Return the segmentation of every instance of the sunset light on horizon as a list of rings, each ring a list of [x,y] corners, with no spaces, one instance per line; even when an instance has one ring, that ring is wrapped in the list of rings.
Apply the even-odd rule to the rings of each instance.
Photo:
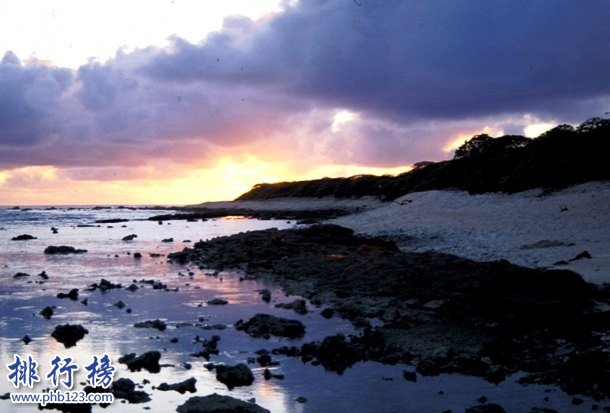
[[[237,0],[218,2],[180,1],[26,1],[0,3],[0,205],[185,205],[236,198],[256,184],[366,174],[397,174],[408,171],[415,162],[447,160],[463,141],[478,133],[536,136],[560,123],[575,124],[610,111],[610,82],[607,78],[610,6],[603,2],[591,2],[585,7],[574,1],[538,2],[426,2]]]

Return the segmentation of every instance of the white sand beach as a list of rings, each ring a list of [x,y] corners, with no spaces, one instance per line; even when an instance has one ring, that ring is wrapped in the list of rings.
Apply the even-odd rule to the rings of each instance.
[[[445,252],[477,260],[489,260],[506,259],[511,262],[529,267],[567,268],[581,274],[585,280],[597,283],[610,282],[610,181],[585,183],[545,195],[541,189],[512,194],[491,193],[480,195],[471,195],[462,191],[428,191],[409,194],[381,207],[364,212],[334,219],[332,223],[352,228],[359,233],[377,236],[386,236],[396,241],[402,250],[419,252],[431,250]],[[587,250],[593,258],[576,260],[566,265],[553,265],[559,261],[566,261]]]
[[[260,201],[209,202],[197,206],[209,208],[243,208],[255,210],[286,210],[343,209],[354,213],[328,222],[353,228],[357,233],[392,238],[402,250],[418,252],[434,250],[482,261],[502,259],[527,267],[566,268],[579,273],[588,281],[598,283],[610,282],[610,181],[600,181],[578,185],[547,194],[539,189],[512,194],[494,193],[471,195],[464,191],[438,190],[411,193],[391,202],[382,202],[374,198],[346,199],[322,198],[283,198]],[[568,261],[583,251],[588,251],[592,258],[572,261],[567,265],[553,265],[559,261]]]

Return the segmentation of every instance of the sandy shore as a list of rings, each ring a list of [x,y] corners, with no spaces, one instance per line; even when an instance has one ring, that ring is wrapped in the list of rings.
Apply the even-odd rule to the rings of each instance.
[[[352,228],[359,233],[377,236],[385,236],[394,240],[403,251],[421,252],[431,250],[450,253],[475,260],[495,260],[503,258],[520,265],[531,267],[567,268],[581,274],[586,281],[598,283],[610,282],[610,190],[610,182],[591,182],[546,195],[538,189],[510,195],[497,193],[480,195],[471,195],[462,191],[428,191],[409,194],[381,207],[360,213],[334,219],[332,223]],[[571,262],[567,265],[553,265],[559,261],[567,261],[583,251],[588,251],[592,257]]]
[[[211,209],[232,209],[236,208],[249,210],[262,211],[308,211],[313,210],[336,209],[344,210],[352,212],[369,210],[381,207],[387,204],[375,198],[369,197],[365,197],[357,199],[339,199],[326,197],[324,198],[278,198],[261,201],[230,201],[208,202],[190,206],[191,207]]]
[[[471,195],[463,191],[427,191],[409,194],[387,204],[373,198],[349,199],[319,198],[284,198],[261,201],[243,201],[209,202],[196,206],[211,209],[240,208],[261,211],[300,211],[330,209],[339,209],[351,212],[348,216],[337,218],[329,222],[355,229],[357,233],[391,238],[403,251],[420,252],[431,250],[445,252],[480,261],[503,259],[524,266],[536,268],[566,268],[579,273],[588,281],[598,283],[610,282],[610,181],[586,183],[548,194],[539,189],[513,194],[494,193],[479,195]],[[583,251],[588,251],[593,258],[569,261]],[[563,260],[568,265],[554,265]]]

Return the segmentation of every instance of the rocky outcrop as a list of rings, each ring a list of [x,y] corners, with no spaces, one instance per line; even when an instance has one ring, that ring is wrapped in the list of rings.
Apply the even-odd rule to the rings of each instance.
[[[47,254],[51,255],[56,254],[54,255],[77,254],[85,253],[88,251],[84,249],[77,249],[71,246],[49,246],[45,248],[44,253]]]
[[[270,411],[252,403],[242,401],[229,396],[222,396],[215,393],[207,396],[197,396],[189,398],[185,403],[181,405],[176,409],[178,413],[239,413],[270,413]]]
[[[72,347],[87,334],[88,334],[88,330],[80,325],[63,324],[56,327],[51,335],[54,338],[60,343],[64,344],[65,348],[69,348]]]
[[[227,386],[229,389],[233,389],[234,387],[247,386],[251,385],[254,381],[254,377],[251,370],[246,364],[241,363],[234,366],[218,365],[215,366],[216,370],[216,379]]]
[[[151,373],[159,373],[161,366],[160,368],[159,362],[161,355],[159,351],[149,351],[138,356],[134,353],[130,353],[119,358],[118,363],[125,364],[130,371],[139,371],[143,369]]]
[[[305,333],[305,327],[300,321],[281,318],[266,314],[257,314],[245,323],[242,319],[235,323],[235,329],[244,331],[253,337],[258,337],[269,338],[270,336],[274,336],[292,338],[301,338]]]
[[[168,384],[164,382],[155,388],[161,391],[176,391],[181,394],[183,394],[186,392],[194,393],[197,391],[195,385],[197,381],[194,377],[180,382],[172,384]]]

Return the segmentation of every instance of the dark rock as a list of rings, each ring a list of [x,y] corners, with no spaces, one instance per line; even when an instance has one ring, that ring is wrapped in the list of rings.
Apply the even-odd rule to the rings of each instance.
[[[268,303],[271,299],[271,294],[270,290],[266,289],[262,289],[258,291],[263,301]]]
[[[47,254],[78,254],[85,253],[88,251],[84,249],[77,249],[71,246],[49,246],[45,248],[44,253]]]
[[[284,375],[282,374],[275,374],[271,372],[268,368],[265,368],[263,375],[264,379],[267,381],[271,380],[272,378],[275,379],[282,380],[284,379]]]
[[[246,402],[227,396],[222,396],[215,393],[207,396],[197,396],[189,398],[185,403],[179,406],[176,410],[179,413],[264,413],[270,413],[270,411],[250,402]]]
[[[52,233],[57,234],[58,232],[58,228],[54,227],[51,227],[51,229]]]
[[[157,373],[160,371],[160,367],[159,362],[161,355],[159,351],[150,351],[138,356],[137,357],[135,353],[131,353],[121,357],[118,361],[120,363],[125,364],[130,371],[139,371],[143,369],[147,370],[151,373]]]
[[[332,308],[324,308],[326,309],[322,310],[320,314],[322,315],[322,317],[329,319],[333,317],[335,312],[334,311]]]
[[[464,413],[505,413],[505,411],[500,405],[493,403],[489,404],[483,404],[471,407],[466,409]]]
[[[580,405],[585,402],[584,401],[582,398],[577,397],[573,397],[572,400],[572,404],[575,405]]]
[[[14,241],[24,241],[28,240],[37,239],[37,238],[31,235],[27,234],[23,234],[12,238],[11,240]]]
[[[122,309],[127,306],[126,305],[121,299],[120,301],[116,302],[118,303],[112,304],[116,307],[120,309]]]
[[[88,334],[88,330],[80,325],[63,324],[63,325],[56,326],[51,336],[59,342],[64,344],[65,348],[69,348],[73,346],[87,334]]]
[[[171,390],[179,392],[180,394],[184,394],[186,392],[195,393],[197,390],[195,386],[197,381],[195,378],[191,378],[184,381],[177,383],[172,384],[168,384],[164,382],[160,384],[157,388],[157,390],[164,391],[171,391]]]
[[[291,309],[297,313],[303,315],[308,313],[308,309],[307,309],[305,300],[301,299],[297,299],[290,303],[281,303],[276,305],[277,308],[290,309]]]
[[[305,333],[305,327],[300,321],[281,318],[265,314],[257,314],[245,323],[240,319],[235,325],[236,330],[242,330],[254,337],[261,337],[268,338],[271,336],[275,336],[293,338],[301,338]]]
[[[228,301],[223,299],[215,298],[207,301],[207,305],[224,305],[228,304]]]
[[[131,235],[124,236],[122,239],[122,241],[133,241],[136,237],[137,239],[137,234],[129,234]]]
[[[127,400],[128,402],[133,404],[144,403],[148,402],[151,400],[149,395],[143,391],[135,390],[136,387],[134,382],[127,378],[119,378],[113,382],[110,390],[113,394],[115,398]]]
[[[116,223],[127,222],[130,220],[128,219],[112,218],[114,219],[105,219],[97,220],[94,222],[102,224],[103,223]]]
[[[167,327],[166,323],[158,319],[154,320],[148,320],[143,322],[139,322],[134,324],[134,327],[139,328],[154,328],[159,330],[160,331],[165,331]]]
[[[136,259],[140,259],[142,258],[142,254],[140,252],[136,252],[133,254],[133,258]]]
[[[270,355],[268,350],[263,349],[256,351],[257,356],[256,361],[256,362],[260,364],[261,367],[265,367],[271,364],[272,364],[272,359]]]
[[[327,337],[320,343],[312,343],[304,344],[301,348],[301,357],[308,357],[315,358],[324,366],[326,370],[333,371],[342,374],[346,369],[364,358],[363,349],[359,345],[347,340],[343,334]]]
[[[583,251],[575,256],[575,257],[569,260],[570,261],[576,261],[582,259],[590,259],[592,258],[591,254],[587,251]]]
[[[417,381],[417,376],[416,372],[403,371],[403,377],[406,381],[415,382]]]
[[[203,350],[199,352],[190,354],[194,357],[202,357],[209,361],[211,355],[215,355],[220,354],[217,347],[221,337],[217,335],[213,335],[210,339],[206,339],[202,341]],[[199,338],[197,335],[197,341]]]
[[[30,277],[30,274],[21,272],[19,272],[15,274],[14,273],[13,278],[18,279],[28,277]]]
[[[113,289],[119,289],[123,288],[121,284],[116,284],[109,281],[105,279],[101,279],[100,283],[95,283],[90,286],[90,290],[94,290],[98,289],[103,293]]]
[[[27,345],[33,340],[27,335],[26,335],[20,340],[26,345]]]
[[[49,306],[47,306],[42,310],[38,313],[46,319],[50,319],[54,313],[53,308]]]
[[[535,408],[530,409],[528,413],[559,413],[554,409],[537,407],[533,407]]]
[[[165,243],[170,243],[174,241],[174,239],[172,238],[165,238],[167,239],[163,239],[162,242]]]
[[[565,246],[573,246],[575,243],[553,240],[541,240],[531,244],[522,245],[519,249],[539,249],[556,247]]]
[[[295,398],[295,401],[299,403],[307,403],[308,401],[308,399],[307,398],[303,396],[298,396],[300,397]]]
[[[46,271],[42,271],[42,272],[38,274],[38,276],[45,280],[49,279],[48,275],[47,275]]]
[[[128,290],[132,292],[134,292],[138,290],[140,288],[134,283],[133,283],[128,287],[126,287],[126,290]]]
[[[67,298],[77,302],[78,298],[78,294],[79,290],[75,288],[73,289],[72,289],[67,293],[58,293],[56,298],[63,299]]]
[[[227,386],[229,389],[233,389],[234,387],[247,386],[251,385],[254,381],[254,377],[250,369],[246,364],[240,363],[235,366],[217,365],[216,368],[216,379]]]

